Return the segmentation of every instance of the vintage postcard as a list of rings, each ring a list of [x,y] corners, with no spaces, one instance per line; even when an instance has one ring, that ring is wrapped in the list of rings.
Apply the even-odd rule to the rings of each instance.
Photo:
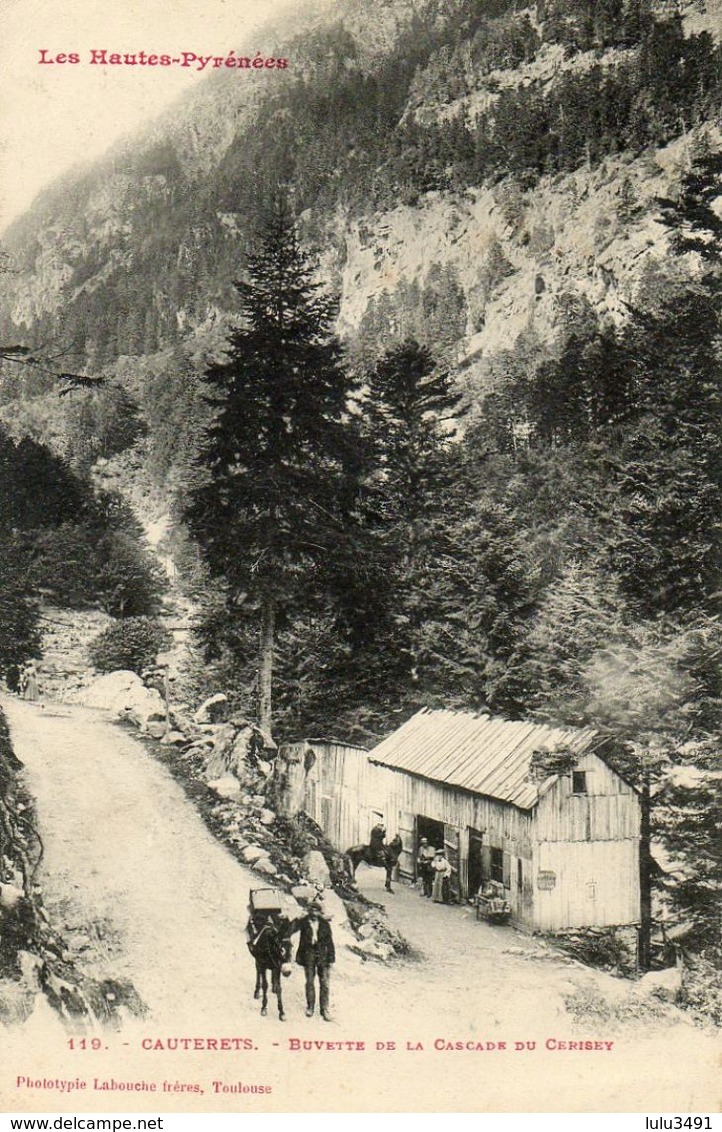
[[[722,10],[718,0],[242,0],[130,0],[2,0],[0,7],[0,1033],[0,1110],[8,1112],[647,1112],[716,1112],[718,1033],[722,1012],[715,801],[719,793],[719,379],[722,260]]]

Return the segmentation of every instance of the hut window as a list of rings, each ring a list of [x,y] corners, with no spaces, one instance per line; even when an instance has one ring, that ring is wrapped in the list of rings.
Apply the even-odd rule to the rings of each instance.
[[[490,865],[491,879],[504,884],[503,853],[502,849],[498,849],[492,848],[490,855]]]
[[[572,774],[572,794],[587,794],[586,772],[580,771],[574,771]]]

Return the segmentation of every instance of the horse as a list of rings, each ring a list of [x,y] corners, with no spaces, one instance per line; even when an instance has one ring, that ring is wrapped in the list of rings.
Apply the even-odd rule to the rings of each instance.
[[[281,975],[287,976],[291,974],[290,960],[291,952],[291,923],[286,919],[276,920],[270,916],[256,932],[252,920],[249,925],[248,947],[256,966],[256,980],[254,999],[262,998],[261,1015],[266,1017],[268,1010],[268,983],[267,972],[271,971],[271,990],[277,996],[279,1021],[285,1020],[282,997]]]
[[[403,846],[401,837],[397,834],[392,840],[381,847],[382,860],[378,859],[371,846],[365,844],[354,846],[346,850],[345,855],[349,868],[351,879],[355,881],[355,875],[359,864],[363,862],[372,867],[383,867],[386,871],[385,890],[393,894],[391,879],[392,873],[398,862]]]

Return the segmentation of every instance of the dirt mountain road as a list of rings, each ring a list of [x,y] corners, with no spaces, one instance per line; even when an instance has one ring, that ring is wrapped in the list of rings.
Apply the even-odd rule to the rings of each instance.
[[[45,847],[41,878],[50,912],[71,934],[90,935],[96,971],[103,963],[97,936],[105,943],[106,972],[129,979],[153,1014],[178,1026],[190,1025],[202,1016],[212,1022],[227,1019],[231,1002],[248,1011],[249,962],[244,939],[248,893],[255,877],[228,855],[206,830],[179,787],[138,741],[95,711],[62,705],[43,708],[15,700],[5,704],[15,751],[25,765],[29,789],[37,800],[38,820]]]
[[[359,869],[359,888],[387,905],[391,921],[422,954],[418,961],[387,966],[361,960],[344,946],[341,932],[332,985],[333,1024],[305,1018],[301,971],[283,983],[288,1022],[279,1023],[272,1006],[263,1020],[252,997],[254,973],[243,936],[249,888],[263,883],[213,839],[181,788],[140,742],[96,711],[63,705],[38,706],[7,697],[3,701],[16,753],[24,764],[45,846],[40,878],[48,910],[89,974],[130,979],[150,1012],[142,1022],[130,1022],[99,1051],[91,1067],[135,1080],[196,1082],[199,1092],[170,1098],[182,1110],[240,1108],[237,1093],[216,1090],[211,1078],[267,1082],[273,1093],[253,1097],[252,1108],[383,1110],[471,1110],[701,1111],[712,1087],[713,1040],[673,1014],[621,1020],[599,1011],[599,1002],[626,996],[629,985],[567,962],[541,944],[511,931],[475,923],[470,911],[433,905],[402,885],[393,898],[384,896],[382,870]],[[249,1036],[255,1049],[241,1064],[203,1051],[147,1053],[141,1042],[175,1036]],[[90,1071],[90,1065],[68,1055],[58,1027],[47,1029],[48,1042],[33,1063],[47,1073]],[[148,1099],[119,1094],[95,1099],[96,1109],[148,1107]],[[292,1042],[365,1042],[365,1051],[292,1048]],[[558,1044],[589,1038],[612,1046],[598,1051],[570,1051]],[[570,995],[592,1005],[586,1022],[569,1013],[564,1003]],[[30,1105],[52,1111],[63,1099],[39,1092]],[[26,1032],[35,1039],[45,1016],[40,1009]],[[514,1052],[514,1041],[537,1041],[536,1051]],[[0,1109],[12,1082],[0,1076]],[[465,1049],[466,1041],[492,1047]],[[342,1093],[330,1084],[340,1074]]]

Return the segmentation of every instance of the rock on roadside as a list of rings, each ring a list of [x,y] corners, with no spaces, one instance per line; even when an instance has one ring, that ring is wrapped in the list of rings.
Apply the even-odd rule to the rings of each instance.
[[[166,731],[166,712],[163,700],[159,692],[146,686],[137,674],[127,670],[118,670],[100,677],[90,686],[82,691],[77,697],[77,701],[84,706],[106,710],[119,719],[127,719],[136,724],[143,733],[160,731],[161,736]]]

